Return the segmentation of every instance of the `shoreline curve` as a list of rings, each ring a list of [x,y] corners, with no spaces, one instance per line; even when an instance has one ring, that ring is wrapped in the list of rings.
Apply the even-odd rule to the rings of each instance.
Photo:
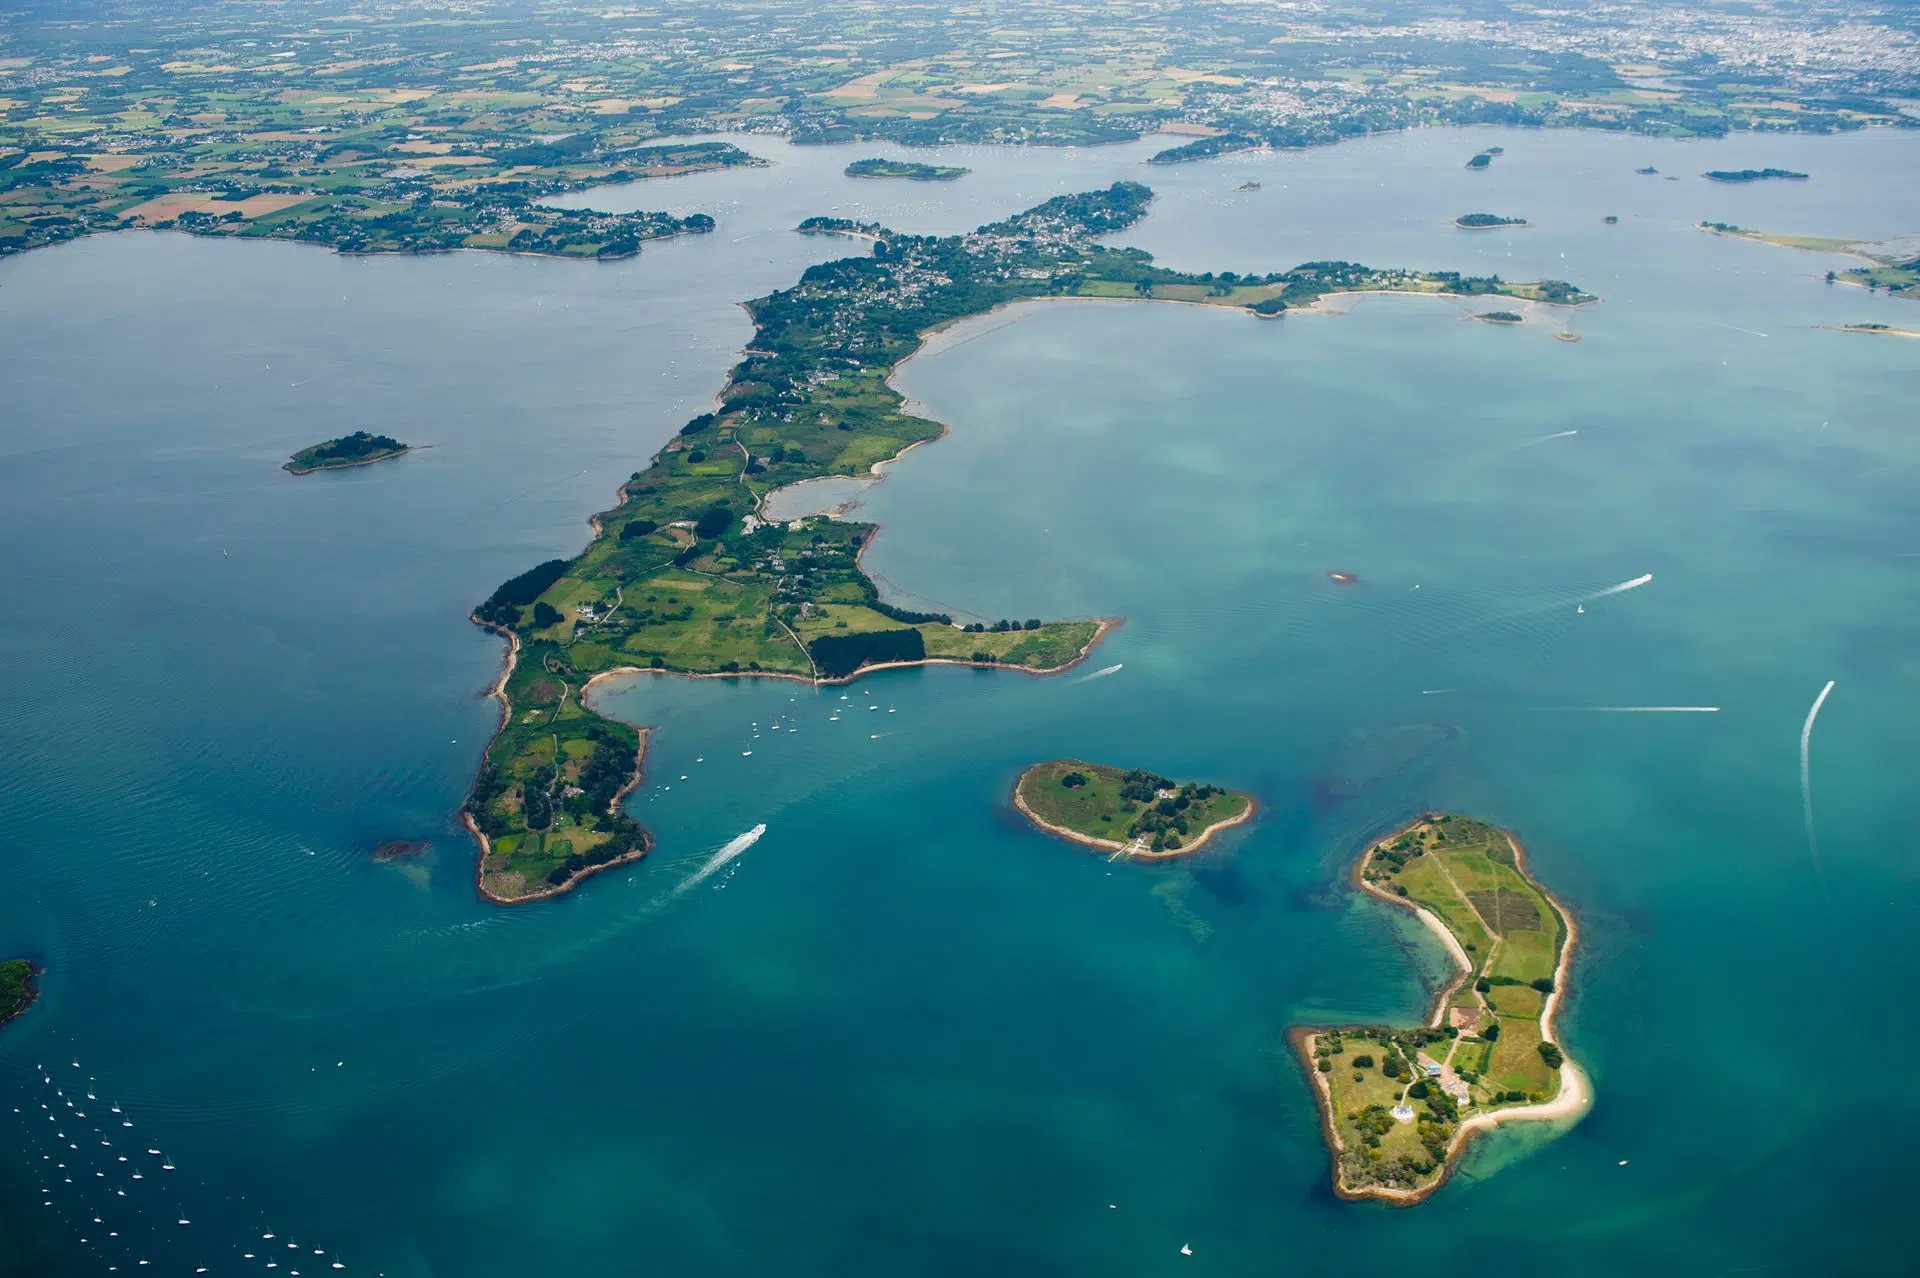
[[[1176,849],[1148,850],[1131,854],[1126,860],[1152,863],[1171,861],[1192,855],[1200,851],[1217,832],[1251,821],[1258,809],[1258,801],[1251,795],[1245,795],[1247,807],[1235,815],[1210,824],[1189,842]],[[1019,780],[1015,781],[1012,793],[1013,805],[1037,828],[1070,841],[1115,854],[1125,853],[1131,845],[1112,840],[1102,840],[1047,821],[1032,810],[1019,793]]]

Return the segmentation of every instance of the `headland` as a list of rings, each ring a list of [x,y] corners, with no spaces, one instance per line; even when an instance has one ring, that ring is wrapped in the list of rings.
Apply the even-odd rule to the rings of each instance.
[[[25,1012],[38,997],[37,980],[44,971],[23,957],[0,962],[0,1027],[5,1025]]]

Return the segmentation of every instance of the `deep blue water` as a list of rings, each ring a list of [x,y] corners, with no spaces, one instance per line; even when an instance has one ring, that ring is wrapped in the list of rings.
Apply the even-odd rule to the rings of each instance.
[[[1824,323],[1920,323],[1917,305],[1819,283],[1832,259],[1698,234],[1698,219],[1868,238],[1920,231],[1920,138],[1902,135],[1667,143],[1603,135],[1434,130],[1291,154],[1147,170],[1154,143],[1064,153],[952,148],[976,173],[940,187],[841,179],[850,152],[747,140],[778,164],[587,195],[579,203],[714,211],[721,229],[614,266],[487,257],[344,259],[304,247],[127,234],[84,241],[0,265],[0,579],[15,604],[0,621],[0,847],[15,870],[0,903],[0,952],[32,952],[51,968],[40,1005],[0,1035],[0,1272],[253,1272],[429,1274],[1262,1274],[1349,1260],[1454,1274],[1523,1243],[1560,1274],[1890,1271],[1905,1262],[1901,1174],[1917,1124],[1882,1078],[1914,1050],[1916,868],[1904,805],[1917,744],[1920,342],[1826,332]],[[1150,181],[1162,199],[1128,238],[1176,267],[1266,269],[1320,257],[1574,279],[1606,301],[1510,331],[1461,320],[1457,303],[1380,297],[1274,323],[1175,305],[1033,304],[947,332],[897,380],[953,433],[904,460],[864,505],[885,528],[868,565],[903,595],[992,615],[1124,614],[1126,623],[1083,668],[1049,680],[944,668],[883,674],[845,689],[659,679],[604,692],[603,707],[660,728],[634,812],[660,835],[656,857],[547,905],[502,911],[474,899],[470,845],[451,822],[491,724],[499,649],[464,613],[506,575],[582,544],[585,517],[717,388],[750,331],[737,304],[846,247],[785,229],[828,211],[945,233],[1120,176]],[[1592,1115],[1568,1132],[1501,1133],[1441,1195],[1407,1213],[1334,1202],[1309,1094],[1281,1039],[1294,1022],[1413,1015],[1441,961],[1427,940],[1343,888],[1359,840],[1426,804],[1508,823],[1585,930],[1564,1037],[1597,1086]],[[1203,860],[1160,869],[1111,865],[1028,831],[1005,802],[1022,765],[1068,752],[1251,788],[1264,815]],[[395,463],[296,481],[276,468],[295,447],[362,426],[434,445]],[[1708,186],[1698,171],[1774,164],[1812,172],[1810,183]],[[1798,744],[1808,705],[1831,679],[1811,753],[1815,843],[1805,823]],[[722,873],[677,891],[716,848],[759,822],[768,833]],[[1476,208],[1529,217],[1527,230],[1464,234],[1448,220]],[[394,835],[433,839],[420,864],[373,865],[370,848]],[[1507,153],[1485,174],[1459,165],[1492,142]]]

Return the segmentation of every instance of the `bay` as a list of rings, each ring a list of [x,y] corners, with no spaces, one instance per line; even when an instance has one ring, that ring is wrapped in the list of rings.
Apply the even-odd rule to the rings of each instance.
[[[1912,137],[1752,138],[1685,144],[1594,134],[1435,129],[1305,152],[1148,169],[1154,142],[1070,152],[939,148],[976,172],[937,189],[840,177],[867,148],[742,141],[776,164],[582,195],[587,204],[713,211],[721,228],[612,266],[485,256],[343,259],[300,246],[120,234],[30,254],[0,266],[0,574],[17,604],[0,623],[0,788],[14,888],[0,897],[0,949],[37,953],[51,970],[41,1005],[0,1035],[0,1088],[18,1152],[0,1162],[0,1259],[27,1274],[248,1268],[274,1250],[388,1275],[554,1272],[1262,1272],[1354,1258],[1459,1272],[1516,1239],[1563,1273],[1887,1266],[1905,1253],[1891,1202],[1912,1117],[1841,1082],[1911,1050],[1913,864],[1900,802],[1914,747],[1917,343],[1823,331],[1825,323],[1908,323],[1913,304],[1819,283],[1833,259],[1700,234],[1700,218],[1806,233],[1887,237],[1920,227]],[[715,391],[750,331],[738,304],[849,246],[786,230],[812,212],[947,233],[1118,177],[1149,181],[1161,199],[1128,237],[1178,268],[1263,270],[1321,257],[1576,280],[1606,301],[1509,330],[1460,320],[1480,306],[1375,296],[1271,323],[1179,305],[1033,303],[949,329],[897,379],[952,434],[902,460],[859,507],[885,528],[866,562],[900,595],[991,616],[1123,615],[1127,622],[1081,668],[1051,679],[947,669],[884,673],[844,689],[652,678],[606,688],[603,708],[660,729],[633,812],[660,835],[656,856],[552,904],[502,911],[473,898],[471,848],[451,821],[491,725],[498,644],[463,619],[498,580],[584,542],[584,517]],[[1406,1214],[1335,1203],[1309,1094],[1280,1037],[1290,1023],[1414,1015],[1441,963],[1426,941],[1343,887],[1358,841],[1426,804],[1509,824],[1584,928],[1565,1040],[1596,1078],[1592,1116],[1557,1139],[1501,1134],[1438,1197]],[[1028,831],[1005,800],[1025,763],[1069,752],[1250,788],[1265,811],[1210,858],[1162,869],[1111,865]],[[434,445],[391,464],[295,480],[276,468],[296,447],[358,427]],[[1824,682],[1836,681],[1811,746],[1816,844],[1805,825],[1798,734]],[[1773,165],[1812,172],[1809,183],[1709,186],[1698,171]],[[1530,218],[1528,229],[1466,234],[1450,218],[1479,208]],[[686,885],[728,840],[763,822],[767,833],[717,874]],[[432,838],[421,861],[374,865],[371,848],[397,835]],[[1484,174],[1459,167],[1488,144],[1507,152]]]

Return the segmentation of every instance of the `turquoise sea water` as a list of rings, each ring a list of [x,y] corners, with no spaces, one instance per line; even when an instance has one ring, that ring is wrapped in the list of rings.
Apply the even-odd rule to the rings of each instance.
[[[1920,736],[1918,342],[1822,331],[1860,319],[1920,327],[1920,306],[1819,283],[1834,260],[1699,234],[1698,219],[1865,238],[1920,231],[1920,140],[1900,135],[1679,144],[1597,135],[1433,130],[1310,152],[1148,170],[1153,143],[1064,153],[952,148],[975,173],[940,189],[841,179],[856,153],[747,140],[777,166],[590,194],[577,202],[715,212],[721,229],[612,266],[502,258],[346,259],[295,246],[123,234],[36,253],[0,266],[0,576],[15,604],[0,622],[0,801],[7,813],[0,946],[49,965],[42,1003],[0,1035],[0,1273],[302,1273],[487,1274],[1269,1274],[1341,1261],[1465,1274],[1520,1245],[1560,1274],[1886,1271],[1905,1261],[1903,1155],[1919,1129],[1893,1075],[1914,1048],[1916,864],[1903,805]],[[867,561],[900,595],[991,615],[1120,614],[1127,621],[1083,667],[1051,679],[940,668],[882,674],[844,689],[657,678],[602,692],[603,708],[660,728],[633,811],[660,835],[656,857],[547,905],[500,911],[473,898],[470,845],[451,822],[491,723],[499,647],[463,615],[504,576],[582,544],[585,516],[715,391],[750,330],[737,305],[847,246],[784,229],[824,211],[947,232],[1119,176],[1150,181],[1162,199],[1128,238],[1176,267],[1262,270],[1320,257],[1574,279],[1606,302],[1509,330],[1459,319],[1486,305],[1378,297],[1272,323],[1183,306],[1051,303],[1012,309],[948,331],[897,380],[953,433],[905,458],[862,508],[886,528]],[[1433,1200],[1407,1213],[1335,1202],[1309,1094],[1281,1039],[1294,1022],[1416,1015],[1442,962],[1432,943],[1343,886],[1359,841],[1426,804],[1462,808],[1515,828],[1585,934],[1563,1036],[1598,1089],[1591,1116],[1565,1134],[1501,1133]],[[1031,833],[1005,800],[1024,763],[1070,752],[1251,788],[1264,813],[1203,860],[1158,869],[1112,865]],[[360,426],[435,445],[395,463],[295,481],[276,468],[295,447]],[[1709,186],[1700,170],[1774,165],[1812,172],[1810,183]],[[1800,731],[1828,679],[1811,755],[1815,848],[1803,812]],[[760,822],[767,833],[718,874],[680,890],[717,848]],[[419,864],[373,865],[370,848],[394,835],[433,839]],[[1449,219],[1479,209],[1529,217],[1527,230],[1462,233]],[[1459,167],[1488,144],[1507,151],[1485,174]]]

